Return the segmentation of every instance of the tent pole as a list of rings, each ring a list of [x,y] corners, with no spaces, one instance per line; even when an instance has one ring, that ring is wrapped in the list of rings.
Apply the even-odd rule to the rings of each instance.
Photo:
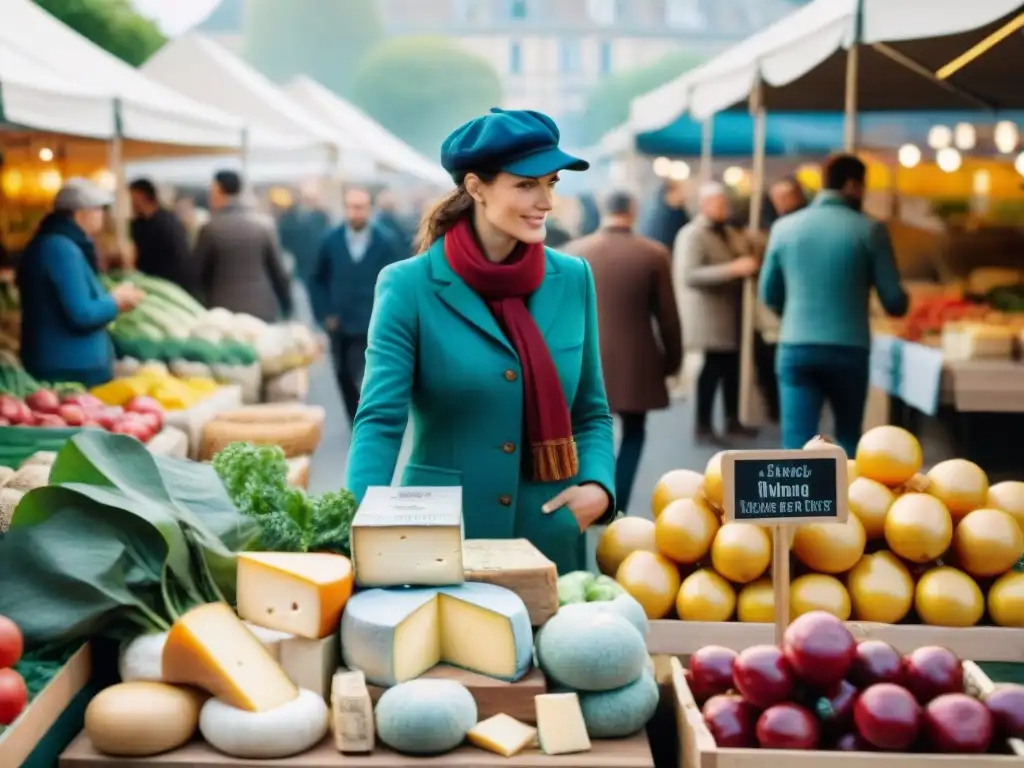
[[[119,130],[112,138],[108,147],[108,166],[113,176],[115,185],[114,194],[114,204],[111,212],[114,229],[116,247],[124,268],[134,267],[134,255],[129,260],[129,252],[131,248],[129,233],[130,201],[124,162],[123,139]]]
[[[851,153],[856,151],[859,141],[858,106],[860,50],[861,41],[863,36],[863,0],[857,0],[854,21],[853,38],[847,52],[845,79],[844,122],[844,150]]]
[[[757,278],[753,277],[745,280],[743,286],[742,309],[740,340],[740,408],[739,419],[744,425],[758,426],[764,423],[765,407],[756,385],[754,353],[757,309]],[[766,109],[764,103],[763,83],[759,81],[750,94],[749,104],[754,124],[750,197],[748,241],[752,247],[759,238],[763,208],[766,144]]]
[[[713,180],[713,150],[714,128],[714,114],[704,119],[702,126],[701,152],[698,176],[700,184],[705,184]]]
[[[250,159],[251,147],[249,128],[247,127],[242,129],[241,138],[241,142],[239,150],[239,155],[243,179],[249,184]]]

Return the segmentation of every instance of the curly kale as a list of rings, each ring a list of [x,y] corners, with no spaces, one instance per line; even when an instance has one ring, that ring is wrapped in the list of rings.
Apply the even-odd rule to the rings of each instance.
[[[288,468],[282,449],[275,446],[256,446],[246,443],[231,443],[214,457],[213,464],[235,506],[241,511],[259,521],[262,533],[254,548],[265,551],[291,552],[327,551],[350,555],[350,530],[357,506],[355,498],[347,489],[325,493],[317,497],[310,497],[303,490],[289,486],[287,482]]]

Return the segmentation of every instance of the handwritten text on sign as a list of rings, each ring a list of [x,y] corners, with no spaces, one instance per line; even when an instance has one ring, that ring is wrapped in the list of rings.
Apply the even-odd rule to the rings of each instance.
[[[846,462],[837,455],[806,451],[764,451],[738,452],[723,460],[723,478],[727,483],[727,509],[731,505],[729,519],[767,524],[790,523],[805,520],[845,519]],[[726,478],[726,462],[731,467]]]

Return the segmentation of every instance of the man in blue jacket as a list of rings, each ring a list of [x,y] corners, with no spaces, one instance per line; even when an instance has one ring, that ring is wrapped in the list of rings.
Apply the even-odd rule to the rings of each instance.
[[[316,263],[310,277],[309,288],[314,314],[329,335],[336,376],[350,421],[354,419],[357,410],[365,365],[367,335],[377,279],[383,268],[408,256],[406,246],[397,240],[385,226],[371,222],[372,200],[369,192],[361,188],[351,188],[345,194],[345,222],[330,232],[321,245]]]
[[[772,228],[760,280],[760,301],[781,316],[780,342],[776,358],[780,395],[783,448],[799,449],[817,433],[823,405],[827,402],[833,415],[835,438],[852,458],[859,440],[869,384],[870,327],[869,306],[871,292],[876,290],[882,307],[890,316],[902,316],[908,310],[908,299],[896,267],[890,235],[884,225],[862,213],[866,176],[865,164],[851,154],[832,157],[823,168],[824,189],[809,207],[779,219]]]
[[[113,351],[106,327],[119,313],[133,309],[143,297],[142,292],[130,284],[122,284],[109,293],[100,282],[97,252],[92,238],[103,229],[104,208],[114,202],[110,194],[86,179],[71,178],[56,195],[52,212],[42,222],[20,261],[17,278],[22,307],[21,336],[21,358],[26,371],[39,380],[53,382],[77,382],[91,387],[109,381],[113,375]]]

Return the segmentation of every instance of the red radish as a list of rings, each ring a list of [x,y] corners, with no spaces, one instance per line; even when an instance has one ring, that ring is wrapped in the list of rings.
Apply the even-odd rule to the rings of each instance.
[[[11,667],[20,659],[23,651],[23,636],[18,626],[10,619],[4,616],[0,616],[0,669]]]
[[[698,701],[704,701],[715,695],[727,693],[733,686],[733,666],[738,654],[732,649],[714,645],[701,648],[691,656],[688,667],[691,690]]]
[[[875,684],[885,682],[901,685],[904,681],[903,661],[898,652],[889,644],[879,640],[869,640],[858,643],[853,665],[847,678],[862,690]]]
[[[905,751],[917,740],[921,725],[922,711],[913,695],[905,688],[889,683],[881,683],[870,687],[861,693],[854,706],[854,721],[857,731],[863,739],[877,749],[889,751]]]
[[[58,414],[44,413],[34,413],[36,426],[47,428],[63,428],[68,427],[66,423]]]
[[[753,748],[757,746],[756,728],[759,712],[755,707],[736,694],[722,694],[709,698],[702,709],[702,714],[707,727],[719,748]]]
[[[101,409],[105,407],[102,401],[93,395],[86,393],[75,393],[67,396],[62,400],[66,404],[78,405],[87,411]]]
[[[27,705],[28,693],[24,680],[17,671],[9,669],[0,669],[0,725],[9,725],[14,722]]]
[[[23,414],[23,403],[17,399],[9,395],[0,395],[0,416],[8,421],[12,424],[17,424],[21,423]]]
[[[59,396],[53,391],[44,389],[40,389],[25,397],[25,402],[33,412],[41,413],[56,414],[60,407],[61,403]]]
[[[922,705],[943,694],[962,693],[964,688],[962,663],[954,653],[946,648],[938,646],[926,646],[913,651],[904,657],[905,685],[915,696]]]
[[[152,430],[146,425],[141,422],[131,418],[122,418],[115,423],[111,432],[131,436],[144,443],[151,439],[153,435]]]
[[[161,416],[155,413],[140,413],[136,414],[133,414],[139,422],[144,424],[151,429],[154,434],[158,432],[162,429],[162,424],[163,420]]]
[[[1017,684],[1000,684],[983,699],[993,717],[997,736],[1002,739],[1011,738],[1024,738],[1024,686]]]
[[[924,711],[924,730],[928,743],[935,751],[943,754],[964,753],[984,753],[988,751],[994,734],[993,718],[985,704],[963,693],[943,694],[929,702]]]
[[[854,662],[857,644],[852,634],[838,618],[824,611],[813,611],[800,616],[789,625],[784,634],[783,651],[789,666],[800,680],[814,686],[823,687],[832,685],[844,679]]]
[[[125,406],[125,411],[139,413],[154,413],[160,415],[165,411],[158,401],[151,397],[139,395],[132,398]]]
[[[782,703],[765,710],[758,719],[756,726],[756,735],[760,747],[765,749],[816,750],[820,741],[820,728],[818,722],[806,708],[792,703]]]
[[[859,692],[856,686],[846,680],[842,680],[837,683],[825,689],[824,694],[815,700],[813,710],[819,718],[832,733],[844,731],[848,729],[852,722],[853,708]]]
[[[65,403],[60,406],[58,414],[64,421],[67,425],[72,427],[84,425],[86,418],[86,414],[83,408],[78,405],[70,403]]]
[[[788,664],[779,648],[773,645],[760,645],[748,648],[741,652],[734,663],[733,672],[734,683],[737,690],[748,702],[761,709],[765,709],[788,699],[793,693],[793,678]]]
[[[108,407],[96,413],[93,417],[103,428],[109,431],[113,429],[115,422],[119,420],[123,414],[123,410],[116,407]]]

